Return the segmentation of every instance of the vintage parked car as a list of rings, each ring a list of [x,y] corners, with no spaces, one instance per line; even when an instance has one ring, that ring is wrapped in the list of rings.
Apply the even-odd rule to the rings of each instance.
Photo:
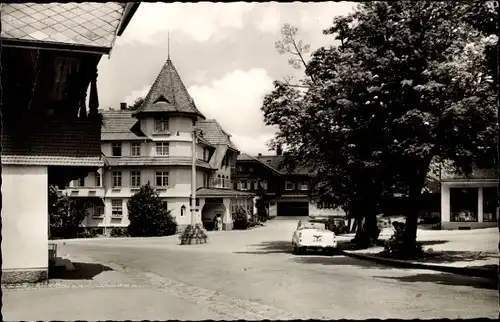
[[[321,250],[331,255],[335,254],[338,250],[336,237],[335,233],[326,229],[326,224],[321,220],[314,220],[310,219],[308,220],[300,220],[294,233],[293,232],[292,242],[294,249],[294,254],[301,254],[309,250]]]

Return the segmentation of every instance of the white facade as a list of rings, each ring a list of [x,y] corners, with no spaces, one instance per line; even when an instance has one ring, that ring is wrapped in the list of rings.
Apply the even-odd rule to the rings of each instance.
[[[140,187],[148,182],[155,187],[160,197],[166,201],[169,209],[180,227],[191,224],[190,202],[191,190],[191,170],[193,120],[187,117],[177,116],[171,116],[166,119],[168,123],[168,130],[162,133],[155,132],[155,119],[151,118],[140,119],[141,129],[153,141],[115,141],[102,143],[102,152],[111,163],[116,164],[125,158],[136,165],[112,165],[107,168],[102,168],[96,173],[89,173],[87,177],[72,181],[64,192],[73,197],[89,199],[87,203],[89,216],[81,224],[86,227],[103,228],[103,233],[109,233],[110,228],[129,226],[127,206],[128,199],[139,191]],[[196,168],[196,187],[213,187],[231,189],[231,167],[222,163],[218,169]],[[197,143],[197,159],[204,161],[208,164],[210,154],[209,147],[201,143]],[[196,217],[197,222],[202,222],[201,215],[205,201],[201,198],[197,198]],[[224,216],[227,222],[231,222],[228,204],[228,213]],[[152,158],[158,165],[147,165]],[[90,197],[101,198],[102,203],[95,198],[90,201]],[[177,160],[183,160],[176,164]],[[157,146],[161,146],[158,151]]]
[[[30,270],[32,275],[41,274],[45,276],[32,276],[31,280],[47,279],[48,260],[47,256],[48,252],[48,176],[47,166],[6,165],[2,165],[2,245],[2,269],[3,273],[19,271],[25,273]]]

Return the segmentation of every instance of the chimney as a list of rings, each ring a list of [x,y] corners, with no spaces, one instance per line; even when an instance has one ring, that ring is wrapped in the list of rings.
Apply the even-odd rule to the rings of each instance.
[[[276,155],[282,155],[282,146],[280,145],[278,145],[276,149]]]
[[[120,105],[120,110],[127,110],[127,103],[125,102],[121,102]]]
[[[261,157],[262,155],[262,153],[258,153],[258,156]]]

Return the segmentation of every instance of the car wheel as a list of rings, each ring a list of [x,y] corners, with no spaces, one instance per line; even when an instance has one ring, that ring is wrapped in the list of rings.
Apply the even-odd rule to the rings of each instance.
[[[297,250],[297,254],[304,254],[305,252],[305,247],[298,247]]]

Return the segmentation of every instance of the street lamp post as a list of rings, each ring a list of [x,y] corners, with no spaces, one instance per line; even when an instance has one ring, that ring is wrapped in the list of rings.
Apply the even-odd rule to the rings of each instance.
[[[191,183],[191,225],[195,225],[196,223],[196,147],[197,135],[199,130],[195,127],[194,126],[192,133],[192,160]]]
[[[195,243],[198,244],[202,243],[206,243],[208,238],[205,231],[198,222],[196,218],[196,146],[198,134],[200,131],[198,128],[194,127],[192,133],[192,157],[191,190],[190,207],[191,215],[191,219],[190,223],[186,228],[180,237],[182,246],[183,245]]]

